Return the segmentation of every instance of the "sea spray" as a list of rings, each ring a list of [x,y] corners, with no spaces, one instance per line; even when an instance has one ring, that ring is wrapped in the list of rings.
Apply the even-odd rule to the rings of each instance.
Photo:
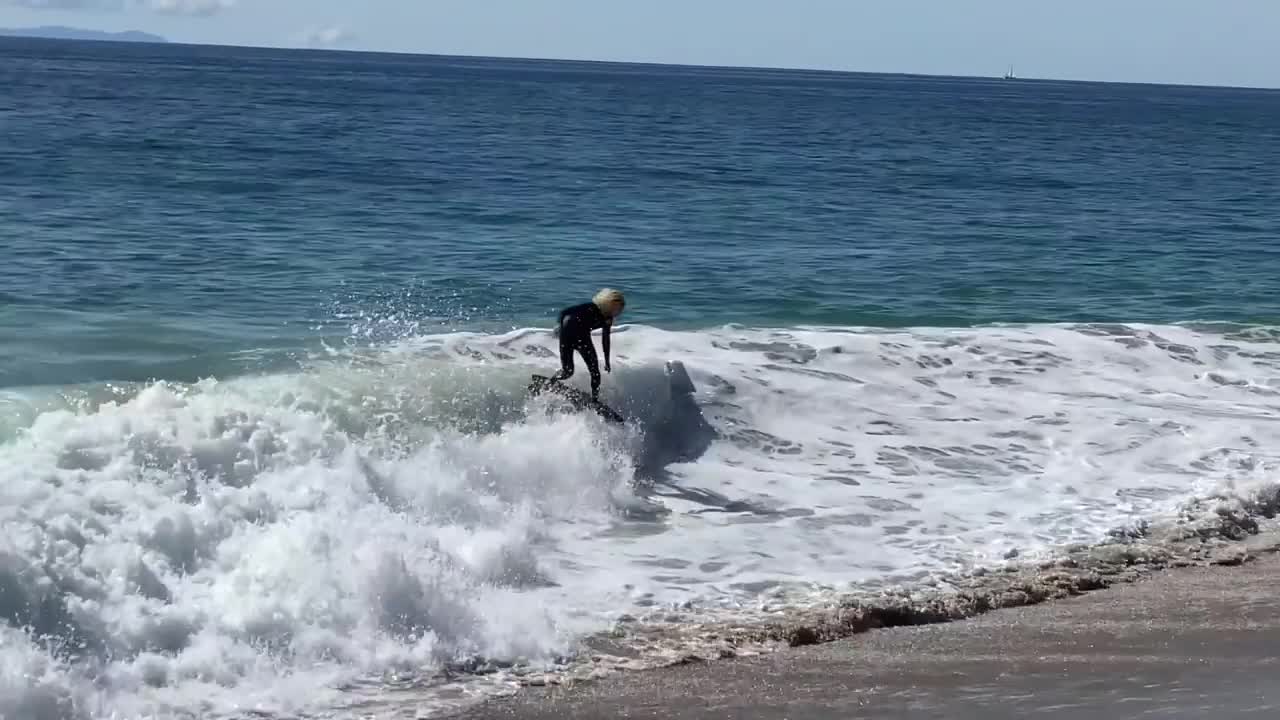
[[[423,688],[471,667],[518,671],[559,666],[623,617],[641,619],[636,637],[669,637],[780,616],[845,595],[931,587],[962,574],[1050,556],[1065,545],[1107,541],[1112,530],[1174,517],[1197,496],[1247,497],[1275,480],[1280,367],[1266,337],[1242,328],[1054,326],[882,331],[856,328],[722,329],[688,333],[621,327],[602,397],[632,418],[623,429],[524,390],[531,375],[554,363],[554,338],[542,331],[426,336],[323,354],[291,372],[203,380],[7,390],[15,424],[0,450],[0,586],[5,623],[0,708],[35,708],[49,717],[162,716],[230,717],[246,711],[314,716],[370,699],[378,688]],[[661,661],[670,646],[635,645],[639,662]]]

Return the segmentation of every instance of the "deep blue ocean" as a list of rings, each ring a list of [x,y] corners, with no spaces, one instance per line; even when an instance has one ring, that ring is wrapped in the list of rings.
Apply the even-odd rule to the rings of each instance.
[[[630,297],[628,319],[665,326],[774,325],[962,326],[998,322],[1120,321],[1280,321],[1280,92],[1246,90],[498,60],[0,39],[0,230],[6,255],[0,270],[0,386],[200,373],[238,352],[303,345],[322,335],[349,335],[352,317],[473,329],[545,324],[602,285],[617,285]]]
[[[947,578],[1050,556],[1069,544],[1136,536],[1116,529],[1198,521],[1226,507],[1245,515],[1280,471],[1280,92],[1249,90],[0,39],[0,717],[49,719],[425,717],[507,689],[521,677],[560,680],[722,654],[723,632],[858,593],[942,587]],[[618,426],[526,392],[530,375],[556,369],[555,314],[608,285],[628,295],[601,397],[628,419]]]

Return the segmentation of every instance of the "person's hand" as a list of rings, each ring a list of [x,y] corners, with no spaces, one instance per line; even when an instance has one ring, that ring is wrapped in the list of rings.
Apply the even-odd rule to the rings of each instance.
[[[604,367],[606,373],[611,373],[611,368],[610,364],[606,360]]]

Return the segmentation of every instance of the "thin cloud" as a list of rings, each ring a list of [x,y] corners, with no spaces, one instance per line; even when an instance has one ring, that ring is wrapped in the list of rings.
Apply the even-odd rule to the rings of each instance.
[[[6,5],[30,9],[47,10],[119,10],[123,8],[123,0],[0,0],[0,5]]]
[[[231,8],[235,6],[235,0],[143,0],[141,4],[156,12],[167,14],[172,14],[198,16],[210,16]]]
[[[38,10],[72,10],[117,11],[137,8],[163,14],[195,16],[210,16],[231,8],[235,6],[236,0],[0,0],[0,4]]]
[[[309,28],[303,31],[300,36],[300,40],[305,46],[313,48],[335,48],[350,44],[355,41],[355,34],[339,26],[326,26]]]

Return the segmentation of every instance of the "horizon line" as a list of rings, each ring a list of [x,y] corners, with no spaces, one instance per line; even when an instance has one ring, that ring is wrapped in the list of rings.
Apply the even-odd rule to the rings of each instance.
[[[261,45],[232,43],[175,41],[159,34],[141,30],[108,31],[92,30],[87,31],[116,35],[135,33],[163,38],[164,42],[131,41],[107,38],[84,39],[7,35],[6,30],[33,30],[45,27],[86,30],[69,26],[39,26],[31,28],[0,28],[0,39],[9,38],[16,40],[76,43],[98,43],[149,46],[205,47],[214,48],[320,53],[374,55],[493,61],[516,61],[536,63],[561,63],[740,71],[768,71],[788,73],[808,73],[955,80],[988,80],[1011,84],[1042,83],[1150,86],[1175,88],[1269,92],[1280,91],[1280,85],[1241,85],[1131,80],[1103,80],[1082,78],[1035,76],[978,75],[897,71],[875,71],[840,68],[778,65],[728,65],[707,63],[540,56],[463,54],[405,50],[380,50],[364,48],[313,47],[289,45]]]

